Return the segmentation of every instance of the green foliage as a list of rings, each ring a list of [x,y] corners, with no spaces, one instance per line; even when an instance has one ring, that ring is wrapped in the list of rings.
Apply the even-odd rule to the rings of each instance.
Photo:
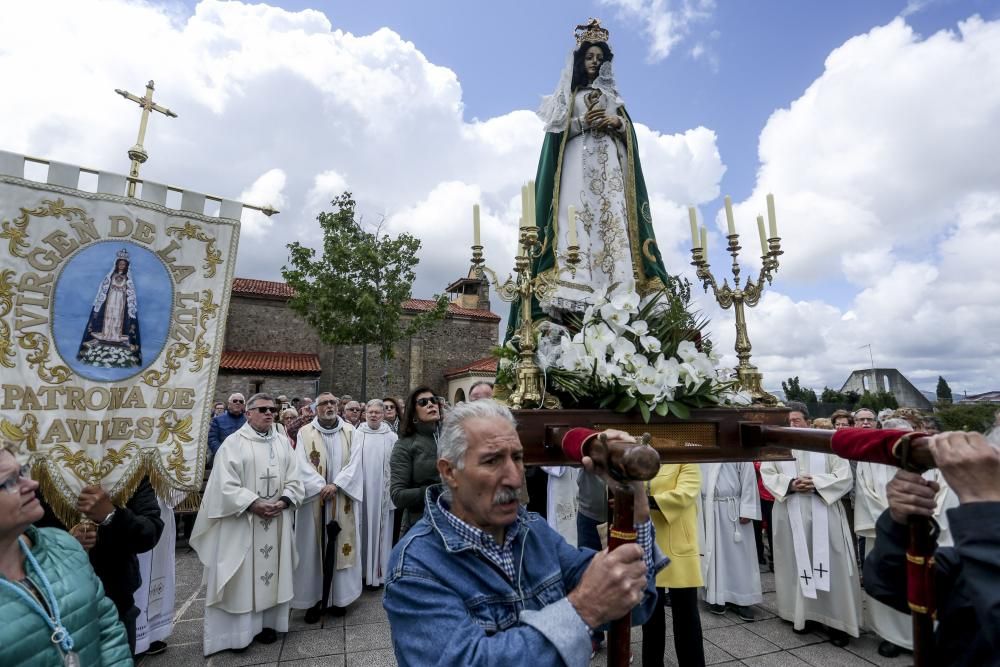
[[[998,409],[998,405],[983,403],[963,403],[942,408],[936,411],[935,415],[941,422],[945,431],[958,430],[984,432],[993,426],[994,416]]]
[[[799,401],[809,405],[813,405],[817,403],[819,399],[813,389],[801,387],[799,378],[796,376],[785,381],[782,381],[782,388],[785,394],[786,401]]]
[[[891,409],[895,410],[899,407],[898,402],[893,394],[889,392],[881,391],[874,393],[866,391],[861,395],[856,408],[867,408],[872,410],[877,414],[880,410],[887,409]]]
[[[953,399],[952,391],[943,376],[939,376],[936,388],[936,394],[937,398],[940,403],[951,403]]]
[[[430,311],[418,314],[402,326],[402,303],[410,298],[420,241],[412,235],[404,233],[395,238],[376,230],[366,230],[355,218],[355,203],[350,192],[345,192],[331,201],[334,210],[317,215],[323,235],[322,255],[318,257],[315,250],[296,242],[289,244],[289,265],[282,268],[283,278],[296,294],[290,303],[291,308],[311,325],[325,343],[345,345],[369,344],[377,347],[386,362],[393,357],[393,345],[426,328],[444,317],[447,307],[447,296],[435,296],[436,306]]]
[[[860,395],[855,391],[842,392],[834,390],[825,386],[820,396],[820,401],[824,403],[847,405],[855,405],[860,399]]]

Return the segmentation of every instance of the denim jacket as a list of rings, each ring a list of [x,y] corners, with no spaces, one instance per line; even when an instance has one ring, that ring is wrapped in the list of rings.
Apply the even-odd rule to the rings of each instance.
[[[566,596],[576,587],[596,552],[572,547],[538,515],[519,508],[517,520],[508,530],[519,531],[513,542],[516,577],[513,582],[479,551],[479,546],[463,540],[444,515],[437,502],[443,488],[437,484],[427,490],[425,514],[395,546],[390,559],[383,603],[390,622],[396,659],[400,667],[439,665],[480,665],[501,666],[521,664],[587,666],[591,650],[589,630]],[[655,603],[654,571],[649,572],[644,601],[631,612],[633,625],[646,621]]]

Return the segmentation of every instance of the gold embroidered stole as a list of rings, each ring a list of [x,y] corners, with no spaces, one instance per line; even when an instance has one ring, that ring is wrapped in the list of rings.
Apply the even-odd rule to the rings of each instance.
[[[333,501],[335,511],[334,516],[341,528],[336,541],[337,557],[335,569],[339,570],[350,568],[355,564],[356,554],[356,528],[353,501],[339,489]],[[309,460],[320,475],[329,483],[327,475],[328,468],[327,451],[321,434],[311,422],[299,431],[300,446],[305,446]],[[343,427],[336,435],[343,435],[342,443],[341,470],[349,464],[352,440],[352,432]],[[321,513],[316,511],[317,536],[318,544],[321,546],[326,527],[321,524]],[[327,516],[328,521],[332,518]]]

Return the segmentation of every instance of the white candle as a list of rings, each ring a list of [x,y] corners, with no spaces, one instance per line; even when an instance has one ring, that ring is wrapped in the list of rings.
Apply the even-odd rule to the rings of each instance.
[[[768,255],[768,250],[765,233],[764,220],[762,216],[757,216],[757,222],[761,246],[762,256]]]
[[[705,227],[701,227],[700,234],[700,240],[702,252],[704,257],[707,257],[707,231]]]
[[[528,202],[527,185],[522,185],[521,192],[521,198],[522,212],[519,226],[523,227],[529,224],[528,209]]]
[[[769,226],[770,238],[777,238],[778,236],[776,223],[774,199],[773,194],[767,194],[767,207]]]
[[[689,206],[688,209],[689,219],[692,241],[692,247],[696,248],[700,247],[700,242],[698,229],[696,208]]]
[[[474,204],[473,209],[474,237],[474,246],[481,246],[480,233],[480,208],[478,204]]]
[[[577,246],[578,244],[576,224],[576,218],[577,216],[575,207],[571,205],[568,208],[568,246]]]
[[[529,226],[535,227],[537,226],[535,192],[535,185],[534,181],[529,181],[528,184],[529,218],[528,216]]]
[[[728,234],[732,236],[736,234],[734,219],[730,196],[726,196],[724,200],[725,206],[725,210],[727,221]]]

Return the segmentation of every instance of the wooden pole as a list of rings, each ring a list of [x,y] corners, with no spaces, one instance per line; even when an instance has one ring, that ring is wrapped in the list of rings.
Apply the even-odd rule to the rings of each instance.
[[[636,542],[636,535],[634,521],[634,497],[630,488],[623,484],[618,484],[612,489],[613,497],[613,514],[608,536],[608,544],[609,552],[623,545]],[[611,622],[608,638],[608,666],[628,666],[630,661],[631,637],[631,613]]]

